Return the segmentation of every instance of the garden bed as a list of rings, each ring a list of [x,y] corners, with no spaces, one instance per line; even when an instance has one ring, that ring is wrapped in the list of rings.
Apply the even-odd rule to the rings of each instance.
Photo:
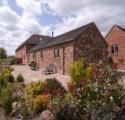
[[[28,84],[24,84],[24,79],[21,73],[15,79],[12,75],[12,69],[10,68],[3,69],[0,73],[0,106],[6,117],[7,115],[10,119],[15,118],[19,118],[22,120],[32,120],[36,119],[53,120],[98,120],[102,119],[109,120],[117,119],[115,120],[125,120],[124,114],[125,108],[125,90],[122,84],[119,84],[119,80],[121,80],[122,75],[115,69],[111,65],[107,65],[102,63],[98,65],[96,64],[87,64],[82,61],[78,61],[72,66],[70,71],[71,79],[67,86],[66,90],[61,83],[55,78],[51,78],[34,82]]]

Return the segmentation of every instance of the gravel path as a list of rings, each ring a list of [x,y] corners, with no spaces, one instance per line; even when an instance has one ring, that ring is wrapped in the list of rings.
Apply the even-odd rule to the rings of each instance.
[[[45,80],[47,78],[53,78],[54,77],[62,83],[62,85],[66,87],[68,82],[69,82],[70,78],[70,76],[66,75],[59,74],[45,75],[42,74],[42,70],[35,71],[31,70],[28,66],[22,65],[15,65],[17,66],[13,66],[14,70],[12,74],[13,74],[15,78],[19,73],[20,75],[20,72],[23,76],[25,80],[25,82],[26,84],[31,82],[41,80]]]

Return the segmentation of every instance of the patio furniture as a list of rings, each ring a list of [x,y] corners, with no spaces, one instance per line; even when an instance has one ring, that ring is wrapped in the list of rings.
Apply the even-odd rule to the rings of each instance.
[[[36,62],[34,61],[32,61],[29,65],[31,68],[31,70],[36,70],[37,68]]]
[[[54,74],[55,72],[55,65],[51,64],[49,64],[46,69],[42,72],[44,75]]]

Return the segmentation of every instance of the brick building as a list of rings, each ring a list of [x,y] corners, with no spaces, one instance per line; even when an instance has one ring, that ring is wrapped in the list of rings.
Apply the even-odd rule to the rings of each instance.
[[[29,50],[35,46],[40,43],[40,41],[45,39],[49,39],[52,37],[40,35],[33,35],[30,37],[19,46],[16,50],[16,58],[21,60],[22,65],[23,64],[26,64],[30,61],[27,53],[28,53]]]
[[[119,68],[122,69],[124,69],[125,71],[125,29],[117,25],[116,26],[115,24],[106,36],[105,38],[108,45],[109,45],[108,49],[110,57],[111,55],[112,57],[114,62],[115,62],[119,64]]]
[[[40,41],[39,44],[35,45],[34,47],[27,51],[26,50],[26,55],[28,56],[29,61],[26,61],[29,62],[30,60],[34,60],[36,62],[39,69],[45,69],[49,64],[53,64],[55,67],[57,72],[63,74],[67,74],[69,71],[70,66],[74,63],[74,61],[78,60],[79,58],[83,58],[88,60],[89,61],[93,62],[97,62],[107,57],[107,52],[108,46],[98,29],[95,24],[96,23],[91,23],[73,30],[58,36],[50,38],[50,37],[47,38]],[[17,53],[21,51],[22,50],[18,51],[18,48],[16,52]],[[22,44],[25,46],[27,45]]]

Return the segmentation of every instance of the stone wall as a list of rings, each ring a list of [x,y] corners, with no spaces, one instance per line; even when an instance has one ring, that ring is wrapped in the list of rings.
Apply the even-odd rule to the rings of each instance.
[[[101,60],[106,60],[108,56],[108,46],[101,34],[96,26],[92,26],[85,31],[78,37],[75,39],[74,44],[74,59],[76,60],[82,58],[82,59],[86,59],[90,62],[99,62]]]

